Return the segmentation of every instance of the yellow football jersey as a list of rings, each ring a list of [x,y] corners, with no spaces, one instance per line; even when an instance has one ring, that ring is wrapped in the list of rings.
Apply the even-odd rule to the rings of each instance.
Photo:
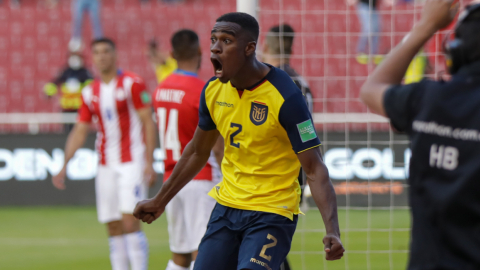
[[[271,70],[264,79],[254,86],[244,91],[238,91],[230,82],[223,84],[216,77],[207,82],[202,93],[199,112],[200,116],[199,127],[204,130],[218,129],[225,141],[225,152],[222,164],[223,181],[208,193],[222,205],[238,209],[275,213],[293,219],[293,215],[299,214],[300,186],[298,180],[300,165],[296,154],[321,145],[311,120],[311,115],[301,92],[291,79],[284,71],[270,66]]]
[[[160,83],[164,80],[177,69],[177,61],[171,57],[168,57],[163,65],[159,65],[157,66],[155,71],[158,83]]]

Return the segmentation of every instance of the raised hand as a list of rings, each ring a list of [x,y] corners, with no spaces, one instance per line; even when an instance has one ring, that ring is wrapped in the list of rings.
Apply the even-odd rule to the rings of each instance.
[[[420,23],[422,23],[430,26],[433,31],[437,31],[446,27],[453,21],[459,8],[458,0],[427,0],[424,6]]]

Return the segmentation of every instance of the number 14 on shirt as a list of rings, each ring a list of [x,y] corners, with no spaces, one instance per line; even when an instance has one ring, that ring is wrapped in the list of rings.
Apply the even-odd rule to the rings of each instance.
[[[157,109],[158,123],[160,142],[160,148],[165,158],[166,156],[166,150],[172,150],[172,157],[174,161],[178,161],[181,156],[181,144],[179,139],[178,130],[178,109],[170,109],[168,116],[168,128],[167,125],[167,109],[161,107]]]

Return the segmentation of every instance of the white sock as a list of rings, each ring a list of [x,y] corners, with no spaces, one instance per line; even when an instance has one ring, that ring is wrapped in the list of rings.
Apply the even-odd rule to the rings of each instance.
[[[193,270],[194,269],[194,265],[195,261],[192,261],[190,266],[190,270]]]
[[[109,237],[110,257],[112,268],[112,270],[128,270],[129,268],[129,260],[127,252],[126,244],[123,235],[119,235],[121,236],[113,236]]]
[[[177,265],[171,260],[168,261],[170,262],[168,262],[166,270],[189,270],[189,268],[188,267],[184,267]]]
[[[124,235],[126,242],[129,260],[130,260],[132,270],[146,270],[148,267],[148,255],[149,251],[147,239],[143,231],[138,231],[133,233],[127,234]]]

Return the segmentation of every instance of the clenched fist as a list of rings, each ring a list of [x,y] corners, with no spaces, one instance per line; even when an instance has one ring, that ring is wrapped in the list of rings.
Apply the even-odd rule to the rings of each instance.
[[[158,218],[164,212],[165,208],[163,207],[158,206],[156,202],[152,199],[149,199],[139,202],[136,206],[133,214],[137,219],[141,220],[146,223],[150,224]]]
[[[421,22],[430,26],[433,31],[437,31],[446,27],[453,21],[458,11],[459,7],[458,1],[454,0],[427,0],[424,6],[422,14]]]
[[[334,235],[328,234],[323,238],[324,248],[324,249],[326,253],[326,259],[329,260],[337,260],[342,258],[345,251],[345,250],[339,237]]]

